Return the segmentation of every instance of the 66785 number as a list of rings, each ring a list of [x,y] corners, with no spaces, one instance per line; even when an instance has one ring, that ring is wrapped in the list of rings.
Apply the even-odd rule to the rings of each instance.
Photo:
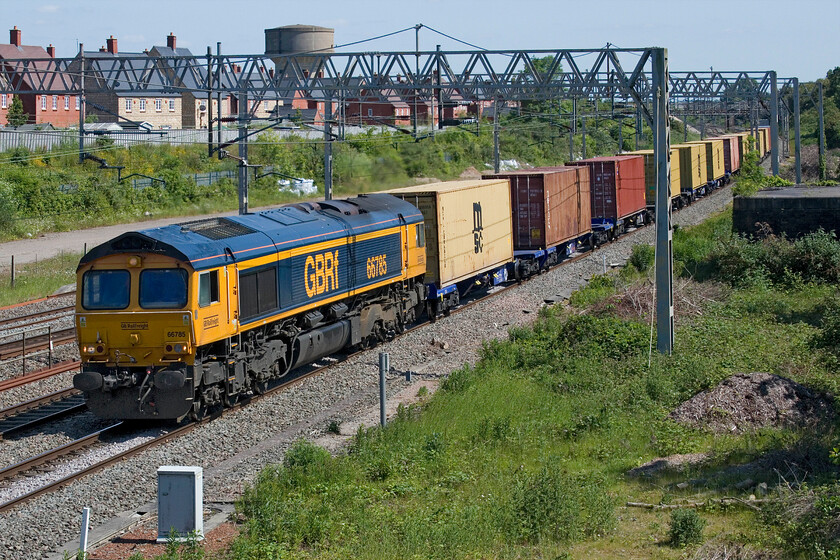
[[[376,255],[378,256],[368,257],[366,264],[367,278],[372,279],[387,274],[387,262],[386,255]]]

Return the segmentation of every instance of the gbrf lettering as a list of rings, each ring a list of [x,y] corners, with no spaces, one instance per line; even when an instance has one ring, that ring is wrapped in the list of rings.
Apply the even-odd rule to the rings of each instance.
[[[338,289],[339,285],[338,280],[338,270],[339,264],[338,255],[338,251],[333,252],[328,252],[306,257],[304,269],[306,294],[310,298],[325,292]]]

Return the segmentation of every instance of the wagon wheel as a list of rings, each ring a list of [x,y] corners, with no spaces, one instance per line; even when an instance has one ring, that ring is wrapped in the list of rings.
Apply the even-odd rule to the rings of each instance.
[[[398,313],[396,316],[395,325],[395,330],[397,334],[401,334],[405,332],[405,327],[402,315]]]

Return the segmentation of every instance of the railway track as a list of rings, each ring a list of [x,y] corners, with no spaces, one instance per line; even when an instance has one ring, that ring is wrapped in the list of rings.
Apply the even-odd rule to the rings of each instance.
[[[13,433],[26,429],[75,413],[84,411],[86,407],[83,394],[74,388],[67,388],[42,396],[38,397],[20,404],[0,410],[0,438],[4,438]]]
[[[27,301],[8,305],[0,307],[0,311],[3,311],[27,306],[58,298],[74,296],[77,291],[73,290],[68,292],[57,294],[50,295],[32,300]]]
[[[65,361],[57,363],[49,367],[40,369],[32,372],[5,380],[0,381],[0,392],[12,389],[66,372],[75,370],[80,367],[81,362],[77,360],[75,361]]]
[[[28,353],[46,349],[52,344],[54,346],[68,343],[75,340],[75,327],[69,327],[69,328],[52,331],[44,334],[27,337],[21,334],[21,340],[0,344],[0,360],[5,360],[22,356]]]
[[[24,325],[15,325],[15,328],[20,327],[27,327],[51,321],[54,321],[71,314],[75,308],[74,304],[62,307],[19,316],[0,320],[0,327],[17,323],[27,323]],[[61,315],[58,317],[51,317],[54,315]]]

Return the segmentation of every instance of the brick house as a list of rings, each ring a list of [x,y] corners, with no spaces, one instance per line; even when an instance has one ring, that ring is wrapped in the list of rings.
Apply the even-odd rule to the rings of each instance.
[[[42,95],[31,93],[18,94],[23,104],[24,111],[29,117],[28,122],[36,124],[49,123],[56,127],[61,128],[78,125],[79,118],[80,102],[78,96],[68,95]],[[51,45],[46,49],[40,46],[32,46],[22,45],[22,31],[15,26],[10,32],[10,44],[0,44],[0,64],[9,59],[36,59],[32,64],[37,68],[45,68],[47,58],[55,57],[55,48]],[[0,124],[8,124],[7,117],[8,109],[11,105],[13,96],[9,94],[0,94]],[[33,86],[25,75],[18,75],[13,80],[13,86],[25,90],[34,90]]]
[[[151,94],[132,90],[129,84],[117,82],[109,92],[86,94],[86,115],[96,115],[100,122],[112,122],[123,123],[127,120],[137,122],[148,122],[156,129],[180,129],[182,125],[182,96],[178,93],[157,93]],[[99,51],[85,51],[85,80],[86,88],[94,89],[94,85],[100,83],[111,73],[142,75],[148,69],[136,59],[149,53],[119,53],[117,39],[111,36]],[[161,78],[155,74],[151,79],[151,86],[163,86]]]

